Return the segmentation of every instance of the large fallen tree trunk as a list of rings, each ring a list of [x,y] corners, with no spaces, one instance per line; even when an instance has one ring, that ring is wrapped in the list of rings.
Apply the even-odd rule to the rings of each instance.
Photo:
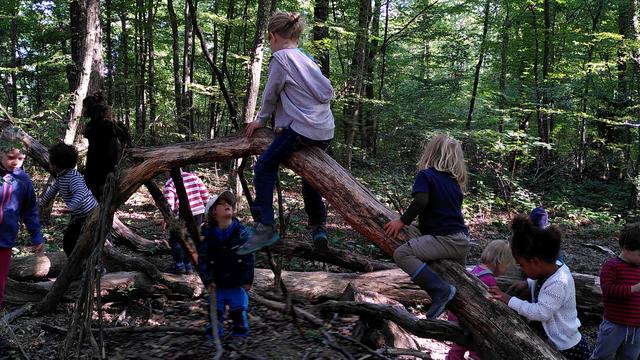
[[[155,281],[142,272],[125,271],[105,274],[101,280],[101,296],[106,301],[152,297],[169,294],[178,294],[187,297],[191,297],[195,294],[199,294],[201,285],[196,284],[195,289],[190,279],[186,277],[174,277],[168,274],[166,278],[173,282],[173,286],[166,286]],[[54,282],[50,281],[34,283],[19,282],[9,278],[5,299],[6,303],[14,304],[37,303],[53,288]],[[77,281],[72,283],[61,298],[66,301],[73,301],[80,295],[81,282]]]
[[[558,359],[562,356],[538,336],[511,310],[503,304],[493,301],[484,287],[459,264],[448,260],[434,262],[434,269],[448,281],[457,285],[459,291],[451,305],[452,309],[470,329],[474,336],[476,350],[485,357],[496,359],[512,359],[515,353],[523,359]],[[405,227],[398,239],[391,239],[384,235],[383,224],[398,216],[383,205],[351,175],[327,154],[316,148],[307,148],[293,154],[286,164],[321,193],[352,227],[391,256],[397,247],[410,238],[418,235],[417,228]],[[272,135],[266,131],[260,131],[254,138],[238,137],[221,138],[210,141],[134,150],[130,156],[141,163],[126,171],[121,182],[120,202],[125,201],[142,184],[159,172],[173,167],[202,162],[220,161],[260,153],[271,140]]]

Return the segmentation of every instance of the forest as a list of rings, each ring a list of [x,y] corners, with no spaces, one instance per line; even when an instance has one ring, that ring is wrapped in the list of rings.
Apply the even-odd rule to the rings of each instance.
[[[392,260],[395,249],[420,233],[417,227],[407,225],[397,238],[386,236],[383,226],[409,209],[419,159],[426,143],[438,133],[461,141],[468,174],[461,211],[472,241],[465,265],[474,267],[488,242],[509,239],[512,218],[543,206],[562,233],[562,250],[575,282],[580,331],[593,348],[604,308],[598,275],[603,264],[622,250],[617,239],[624,226],[640,221],[640,0],[208,0],[2,0],[0,10],[0,133],[11,133],[27,156],[23,168],[31,178],[39,199],[54,179],[47,148],[61,141],[76,147],[82,173],[87,152],[85,98],[101,92],[115,120],[130,136],[114,174],[109,176],[100,205],[87,219],[73,254],[63,254],[63,237],[70,218],[62,197],[39,207],[46,256],[32,253],[30,233],[22,227],[12,254],[0,323],[0,336],[12,346],[0,347],[0,359],[94,358],[109,359],[375,359],[413,358],[444,359],[452,343],[462,344],[489,359],[562,359],[562,355],[536,334],[515,312],[493,299],[479,281],[453,260],[437,260],[430,267],[459,290],[449,307],[462,322],[424,319],[431,300]],[[162,195],[163,184],[173,178],[178,195],[186,202],[179,168],[198,175],[212,196],[230,188],[237,198],[235,210],[242,224],[252,225],[253,171],[257,158],[275,137],[269,128],[248,138],[243,129],[257,117],[272,55],[267,24],[278,10],[300,13],[305,26],[298,46],[314,60],[335,89],[331,107],[336,131],[327,153],[311,147],[295,152],[279,170],[274,205],[281,243],[256,254],[255,280],[249,294],[250,335],[243,340],[205,336],[210,295],[198,275],[174,273],[169,238],[177,233],[188,254],[197,256],[193,240],[201,237],[188,206],[176,220]],[[300,184],[303,179],[327,200],[329,249],[318,251],[309,235]],[[503,290],[524,277],[518,266],[496,279]]]

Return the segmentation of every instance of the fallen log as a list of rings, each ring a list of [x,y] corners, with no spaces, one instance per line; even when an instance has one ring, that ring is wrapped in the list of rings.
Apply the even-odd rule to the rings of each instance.
[[[143,273],[131,271],[122,271],[106,274],[101,279],[101,296],[106,301],[114,301],[150,297],[169,294],[177,294],[190,297],[201,291],[201,285],[196,287],[197,291],[192,288],[188,279],[166,275],[165,282],[174,282],[173,287],[158,283]],[[40,301],[54,285],[53,281],[33,283],[21,282],[9,279],[5,294],[5,302],[16,305]],[[80,294],[81,282],[75,280],[61,298],[65,301],[74,301]]]
[[[169,253],[169,246],[167,242],[163,240],[157,241],[147,239],[135,233],[117,217],[114,217],[112,232],[115,237],[116,242],[120,243],[131,249],[142,253],[151,255],[154,254],[160,254]]]
[[[11,259],[9,273],[9,277],[15,280],[30,280],[46,278],[56,278],[66,263],[66,255],[61,250],[60,252],[44,253],[43,256],[36,256],[36,255],[20,257],[15,257]]]
[[[378,317],[390,320],[406,329],[417,336],[444,341],[454,341],[469,346],[471,345],[471,339],[465,336],[463,329],[459,326],[450,322],[441,320],[434,320],[418,319],[407,311],[394,306],[348,301],[339,301],[331,300],[315,306],[316,310],[326,313],[329,312],[335,312],[369,316],[370,317]]]
[[[352,330],[352,337],[357,340],[375,349],[393,347],[405,348],[417,350],[421,350],[425,347],[423,343],[425,339],[420,338],[410,332],[412,323],[406,330],[401,323],[395,323],[392,318],[376,312],[372,314],[364,311],[356,314],[360,316],[358,321]],[[392,308],[403,314],[407,312],[404,306],[397,301],[386,297],[380,294],[369,291],[363,291],[350,284],[343,295],[340,301],[348,301],[352,302],[374,304]],[[403,315],[403,320],[407,318]],[[471,339],[466,339],[468,343]],[[407,314],[412,317],[413,315]]]

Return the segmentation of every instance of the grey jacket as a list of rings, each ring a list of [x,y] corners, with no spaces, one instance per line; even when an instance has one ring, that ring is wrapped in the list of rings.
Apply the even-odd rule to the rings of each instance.
[[[275,127],[289,127],[299,134],[314,140],[328,140],[334,137],[334,119],[330,107],[330,102],[333,97],[334,93],[331,83],[321,72],[320,68],[312,59],[297,48],[280,50],[273,53],[269,66],[268,80],[265,86],[260,110],[257,116],[257,121],[264,126],[275,112]]]

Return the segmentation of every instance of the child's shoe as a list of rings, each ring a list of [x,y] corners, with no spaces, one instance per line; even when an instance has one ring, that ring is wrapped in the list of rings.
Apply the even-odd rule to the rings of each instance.
[[[328,239],[324,225],[316,225],[312,227],[311,235],[313,242],[314,249],[320,251],[324,250],[328,250]]]
[[[245,244],[238,248],[239,249],[235,252],[239,255],[244,255],[248,254],[253,253],[265,247],[271,246],[277,242],[280,238],[279,234],[276,233],[273,225],[257,224],[255,232]]]
[[[229,318],[233,321],[232,330],[232,335],[235,337],[241,337],[243,338],[249,336],[249,328],[246,310],[240,309],[234,310],[229,312]]]

